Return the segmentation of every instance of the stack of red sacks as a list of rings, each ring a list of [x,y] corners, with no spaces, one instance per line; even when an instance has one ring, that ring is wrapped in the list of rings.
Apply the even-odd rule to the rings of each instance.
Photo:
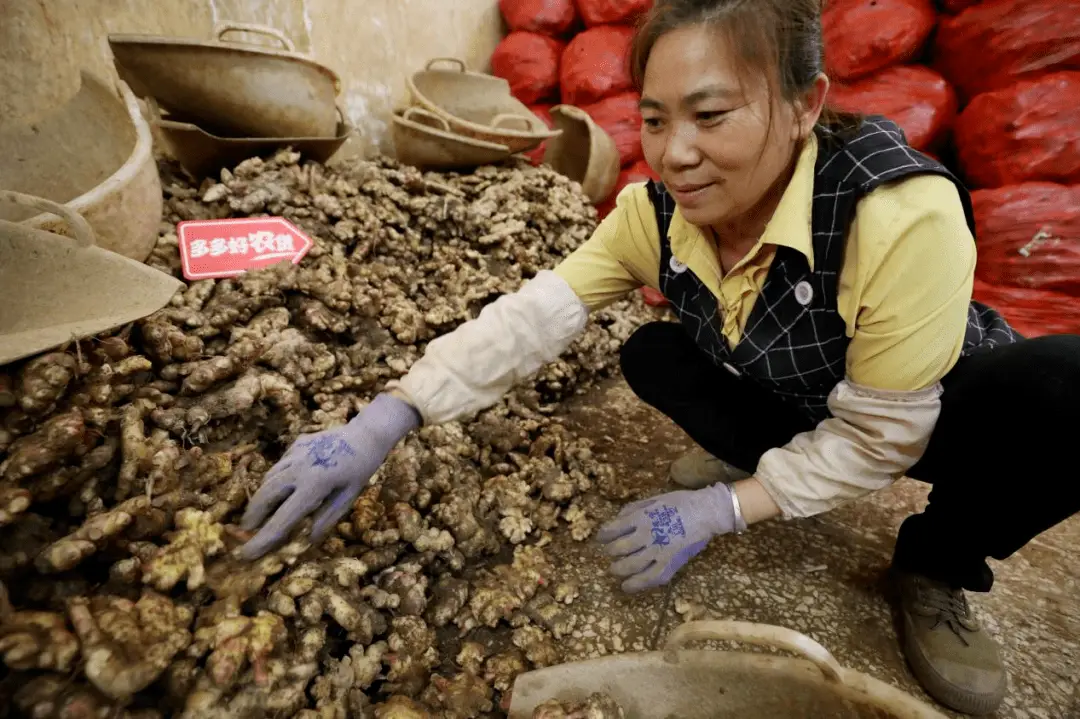
[[[551,125],[549,110],[555,103],[579,106],[612,137],[619,151],[622,170],[614,189],[607,199],[596,206],[601,220],[613,209],[616,197],[629,184],[657,177],[644,161],[640,141],[641,116],[638,108],[639,94],[634,90],[629,69],[629,55],[634,23],[652,7],[653,0],[500,0],[499,7],[510,31],[497,47],[491,58],[492,73],[507,80],[515,97],[529,106],[532,111]],[[667,303],[661,294],[645,287],[643,293],[646,303],[659,306]],[[542,145],[528,154],[534,163],[541,163],[546,148]]]
[[[975,297],[1000,309],[1025,335],[1080,331],[1080,0],[827,0],[823,16],[826,69],[833,82],[828,104],[836,110],[888,116],[902,126],[911,145],[951,165],[973,189],[979,251]],[[581,106],[616,140],[624,168],[613,196],[598,206],[601,216],[610,211],[617,193],[628,183],[655,176],[641,158],[639,100],[631,85],[627,57],[634,21],[651,6],[653,0],[500,0],[500,7],[511,31],[492,56],[493,73],[509,80],[514,94],[547,120],[547,108],[559,102]],[[542,147],[532,154],[537,163],[543,155]]]
[[[975,297],[1000,309],[1022,333],[1031,336],[1061,332],[1080,332],[1080,2],[1076,0],[831,0],[829,0],[823,14],[826,68],[833,82],[829,103],[834,109],[886,115],[901,124],[912,145],[951,164],[973,191],[979,254]]]
[[[500,0],[499,7],[510,31],[497,47],[491,58],[492,73],[507,80],[515,96],[551,125],[549,110],[555,103],[579,106],[612,137],[619,151],[622,169],[617,185],[609,198],[597,206],[601,219],[613,208],[615,196],[628,184],[655,176],[643,161],[640,139],[641,116],[638,108],[639,94],[633,89],[629,68],[629,51],[635,22],[651,8],[653,0]],[[541,162],[545,147],[541,146],[529,154],[535,164]]]
[[[1023,334],[1080,333],[1080,4],[1074,0],[948,0],[956,14],[942,18],[935,39],[934,64],[955,87],[963,107],[953,130],[957,167],[973,191],[979,252],[975,297],[1000,309]]]
[[[938,14],[932,0],[827,0],[822,19],[825,48],[826,71],[832,82],[827,104],[834,109],[849,112],[884,115],[901,125],[911,146],[938,157],[947,144],[957,111],[957,100],[954,90],[939,72],[921,63],[938,20]]]

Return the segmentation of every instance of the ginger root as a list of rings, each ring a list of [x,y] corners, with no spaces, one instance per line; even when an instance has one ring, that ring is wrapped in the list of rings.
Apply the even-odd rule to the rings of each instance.
[[[174,656],[186,648],[191,642],[190,626],[194,615],[189,607],[174,605],[167,597],[145,589],[136,603],[121,598],[98,595],[92,598],[75,598],[69,603],[69,616],[81,643],[85,676],[102,693],[114,699],[127,699],[148,686],[164,673]]]
[[[430,670],[438,663],[438,656],[435,646],[435,633],[419,617],[405,616],[392,619],[392,631],[387,641],[390,652],[387,656],[389,667],[385,690],[390,693],[414,697],[418,696],[427,683]]]
[[[329,658],[325,672],[315,680],[311,690],[315,703],[315,709],[304,715],[317,719],[348,719],[370,715],[370,703],[366,691],[377,678],[381,671],[383,658],[387,649],[386,642],[377,642],[366,649],[360,644],[353,644],[347,655],[338,660]]]
[[[504,652],[494,655],[487,660],[484,666],[484,676],[496,690],[504,693],[509,691],[518,675],[527,672],[528,668],[524,654],[518,648],[512,648]]]
[[[58,613],[28,610],[12,613],[8,616],[0,617],[0,654],[9,668],[17,670],[39,669],[68,672],[79,652],[79,644],[75,636],[69,631],[64,617]]]
[[[561,660],[561,653],[549,634],[543,629],[534,625],[525,625],[514,630],[512,637],[513,644],[524,652],[527,659],[537,668],[541,668],[558,664]]]
[[[88,451],[86,428],[81,411],[74,410],[48,418],[37,431],[32,434],[16,439],[8,449],[7,457],[0,465],[0,479],[8,483],[14,483],[56,466],[81,450]]]
[[[225,550],[224,527],[214,521],[209,513],[190,508],[180,509],[175,516],[176,530],[168,535],[169,544],[158,551],[143,568],[143,581],[161,591],[169,591],[186,576],[186,585],[189,590],[198,589],[205,580],[204,560]]]
[[[422,704],[402,695],[394,695],[374,707],[375,719],[436,719],[436,715],[430,711]]]
[[[588,539],[593,533],[597,524],[593,519],[589,518],[585,510],[576,500],[566,510],[564,514],[565,521],[570,525],[571,537],[576,541],[582,542]]]
[[[147,512],[151,507],[151,502],[146,496],[140,496],[125,501],[110,510],[91,516],[76,531],[45,548],[35,561],[35,566],[40,572],[45,574],[70,570],[102,547],[109,541],[121,534],[138,516]]]
[[[178,400],[175,407],[154,410],[150,416],[157,425],[179,436],[186,436],[201,429],[212,421],[238,416],[252,409],[256,403],[266,400],[280,410],[288,411],[300,409],[301,397],[295,387],[279,374],[259,369],[249,369],[231,384],[207,394]]]
[[[32,501],[30,492],[22,488],[11,486],[0,486],[0,527],[10,524],[20,515],[30,507]]]
[[[638,298],[599,311],[567,353],[529,377],[477,420],[421,428],[394,450],[332,536],[314,546],[299,539],[252,563],[232,553],[249,535],[235,528],[240,512],[297,435],[345,423],[423,356],[425,344],[476,316],[483,307],[583,244],[596,224],[596,211],[572,182],[551,170],[518,162],[437,177],[380,157],[327,167],[287,150],[221,171],[215,182],[196,188],[169,162],[159,163],[166,206],[162,233],[148,264],[180,276],[176,222],[254,214],[287,217],[315,241],[300,264],[281,263],[231,278],[188,282],[160,311],[118,330],[0,369],[0,575],[12,582],[15,606],[0,610],[0,656],[21,694],[12,711],[35,717],[145,719],[154,714],[196,719],[472,716],[497,712],[495,697],[525,663],[553,661],[551,647],[570,625],[541,589],[554,572],[539,547],[570,521],[582,536],[591,487],[614,481],[614,473],[591,457],[589,444],[554,420],[557,402],[618,368],[616,345],[650,314]],[[466,648],[457,667],[443,653],[459,639]],[[512,563],[499,554],[514,548]]]
[[[553,568],[540,548],[533,546],[518,546],[511,565],[498,565],[489,570],[484,571],[475,583],[475,587],[469,600],[469,608],[474,618],[483,626],[494,627],[502,620],[507,620],[530,599],[534,596],[546,576],[550,576]]]
[[[219,599],[228,599],[238,602],[243,602],[258,595],[269,580],[287,568],[297,563],[310,546],[304,539],[298,539],[286,544],[252,563],[229,556],[219,558],[206,570],[206,583]]]
[[[380,588],[398,596],[399,600],[397,608],[398,614],[419,616],[424,613],[427,603],[428,577],[422,573],[422,567],[414,563],[400,565],[395,568],[386,570],[379,576],[378,581]]]
[[[36,719],[160,719],[163,715],[153,710],[127,710],[110,700],[90,685],[62,674],[47,674],[32,677],[17,688],[12,700],[12,706],[20,712],[19,716],[32,717]]]
[[[576,617],[571,613],[550,594],[546,592],[540,592],[531,599],[524,607],[524,612],[529,619],[551,632],[556,639],[569,635],[574,629],[576,622]]]
[[[425,703],[440,710],[446,719],[470,719],[493,709],[493,691],[491,685],[482,677],[469,672],[460,672],[449,678],[436,674],[431,677],[430,683],[422,697]]]
[[[207,648],[210,652],[205,664],[208,677],[216,687],[226,688],[235,684],[242,670],[250,663],[254,673],[254,681],[262,686],[269,682],[267,663],[270,654],[287,636],[286,627],[282,618],[268,611],[260,611],[255,617],[241,616],[226,616],[211,624],[196,628],[192,649],[198,656]]]
[[[362,600],[358,588],[351,591],[326,585],[320,585],[303,595],[298,604],[299,614],[310,625],[321,621],[324,616],[329,616],[339,626],[347,632],[350,640],[364,644],[370,644],[376,636],[386,631],[386,621],[383,615]]]
[[[425,617],[432,626],[439,628],[445,626],[458,615],[468,600],[470,591],[469,581],[448,576],[444,576],[436,584],[433,590],[433,597],[426,610]]]
[[[62,352],[51,352],[34,358],[23,366],[18,377],[17,401],[20,408],[29,415],[39,415],[49,413],[62,398],[70,382],[77,374],[79,367],[75,356]]]
[[[624,719],[625,715],[623,710],[616,700],[609,695],[602,693],[592,693],[582,702],[561,702],[555,699],[546,701],[538,705],[531,715],[532,719]]]

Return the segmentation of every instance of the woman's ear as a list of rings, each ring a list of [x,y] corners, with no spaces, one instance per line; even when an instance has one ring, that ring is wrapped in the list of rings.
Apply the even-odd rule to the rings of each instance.
[[[824,73],[818,73],[811,86],[802,97],[797,105],[796,122],[793,129],[797,135],[794,140],[804,140],[809,137],[818,121],[825,107],[825,102],[830,84],[829,78]]]

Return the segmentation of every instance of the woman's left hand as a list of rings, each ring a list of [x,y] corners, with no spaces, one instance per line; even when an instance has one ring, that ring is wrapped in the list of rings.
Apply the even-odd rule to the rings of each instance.
[[[746,525],[737,519],[729,486],[719,483],[702,489],[675,491],[629,504],[615,518],[600,529],[597,538],[607,555],[617,558],[610,567],[614,575],[626,578],[622,585],[623,590],[632,593],[665,585],[691,558],[703,550],[713,536],[744,530]]]

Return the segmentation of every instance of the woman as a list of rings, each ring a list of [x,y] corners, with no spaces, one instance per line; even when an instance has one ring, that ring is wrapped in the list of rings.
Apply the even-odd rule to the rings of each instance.
[[[1080,435],[1080,337],[1022,339],[994,311],[971,301],[975,259],[970,201],[964,188],[943,166],[907,147],[899,128],[884,119],[822,116],[829,81],[823,73],[819,0],[659,0],[636,37],[631,64],[641,92],[643,153],[664,182],[629,186],[590,240],[556,267],[486,307],[476,319],[429,343],[425,356],[347,425],[300,439],[271,471],[246,513],[245,526],[252,530],[271,517],[244,549],[250,558],[262,555],[317,509],[312,532],[317,538],[334,526],[396,443],[417,426],[463,418],[495,403],[513,384],[559,356],[585,326],[587,314],[646,284],[667,296],[681,322],[647,324],[630,337],[622,352],[623,375],[639,397],[668,415],[703,448],[671,468],[682,489],[627,506],[598,536],[627,592],[663,585],[713,538],[771,518],[811,517],[908,475],[934,485],[929,507],[902,524],[893,562],[904,619],[904,649],[916,675],[938,700],[969,714],[990,712],[1002,701],[1006,676],[997,648],[970,612],[963,590],[989,591],[993,577],[985,558],[1005,559],[1035,536],[1080,509],[1078,482],[1054,478],[1067,459],[1055,450]]]

